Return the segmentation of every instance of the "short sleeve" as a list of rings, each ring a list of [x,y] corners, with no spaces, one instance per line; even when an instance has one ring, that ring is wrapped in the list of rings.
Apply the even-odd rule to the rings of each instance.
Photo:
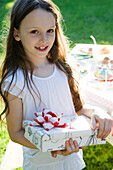
[[[3,93],[6,91],[15,96],[20,97],[18,98],[23,98],[24,92],[24,79],[23,74],[21,70],[17,70],[17,71],[14,76],[13,81],[12,82],[12,78],[13,76],[11,75],[6,78],[3,84],[3,90],[2,88]]]

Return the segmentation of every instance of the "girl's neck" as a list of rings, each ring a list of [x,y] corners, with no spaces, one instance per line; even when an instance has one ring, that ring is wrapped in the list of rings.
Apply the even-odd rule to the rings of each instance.
[[[52,75],[52,74],[54,70],[54,64],[52,64],[48,61],[48,62],[38,64],[40,65],[35,66],[33,74],[38,77],[43,77],[41,78],[47,77],[51,75]]]
[[[43,60],[36,62],[38,63],[34,63],[34,69],[40,68],[44,68],[49,65],[50,65],[50,62],[46,59],[47,60]]]

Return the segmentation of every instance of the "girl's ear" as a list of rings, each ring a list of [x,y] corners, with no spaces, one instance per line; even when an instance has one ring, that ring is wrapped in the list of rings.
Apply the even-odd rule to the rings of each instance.
[[[15,28],[14,29],[14,34],[13,35],[16,41],[20,41],[20,38],[18,30]]]

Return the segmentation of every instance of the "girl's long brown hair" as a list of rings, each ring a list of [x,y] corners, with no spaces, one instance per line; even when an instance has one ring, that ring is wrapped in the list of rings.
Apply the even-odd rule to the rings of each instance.
[[[75,108],[76,112],[82,108],[82,103],[79,92],[79,87],[77,82],[75,82],[73,76],[71,67],[67,64],[66,59],[67,54],[68,50],[68,41],[66,37],[64,35],[61,26],[61,16],[59,8],[50,0],[16,0],[16,1],[12,9],[11,15],[10,26],[9,32],[7,40],[6,54],[5,59],[2,66],[1,73],[0,92],[1,96],[4,101],[5,105],[5,107],[2,113],[0,114],[2,115],[5,113],[8,108],[8,103],[6,94],[4,95],[2,91],[3,85],[5,79],[9,74],[13,74],[9,87],[10,88],[14,78],[14,76],[18,68],[19,68],[23,71],[24,79],[24,83],[23,90],[26,83],[29,90],[33,98],[33,95],[30,89],[32,88],[36,94],[38,94],[39,98],[40,96],[39,92],[34,90],[33,86],[34,84],[35,89],[36,89],[35,85],[33,82],[32,78],[33,70],[33,66],[30,62],[26,56],[25,52],[21,43],[21,41],[17,42],[14,38],[13,34],[14,32],[14,27],[18,30],[22,20],[28,14],[33,10],[39,8],[41,8],[49,12],[53,13],[56,23],[56,36],[55,41],[47,57],[50,63],[55,63],[59,69],[63,71],[68,76],[68,80],[70,89],[72,95],[73,101]],[[29,79],[28,74],[28,68],[30,68],[31,73],[31,77]],[[32,81],[33,85],[31,85],[30,81]]]

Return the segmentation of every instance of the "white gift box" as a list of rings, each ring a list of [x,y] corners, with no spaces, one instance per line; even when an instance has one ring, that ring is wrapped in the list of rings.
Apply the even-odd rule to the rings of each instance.
[[[72,116],[70,117],[62,117],[62,120],[67,123],[68,126],[64,128],[61,128],[55,127],[52,129],[48,131],[46,131],[43,127],[35,126],[31,126],[29,125],[33,122],[31,121],[25,120],[23,123],[23,125],[25,129],[25,135],[24,133],[25,138],[26,138],[40,150],[43,152],[58,150],[62,150],[65,149],[65,141],[69,139],[70,138],[77,141],[79,145],[79,147],[84,146],[101,144],[105,144],[106,142],[106,140],[104,139],[96,138],[98,130],[97,128],[94,132],[91,128],[89,119],[83,116]]]

